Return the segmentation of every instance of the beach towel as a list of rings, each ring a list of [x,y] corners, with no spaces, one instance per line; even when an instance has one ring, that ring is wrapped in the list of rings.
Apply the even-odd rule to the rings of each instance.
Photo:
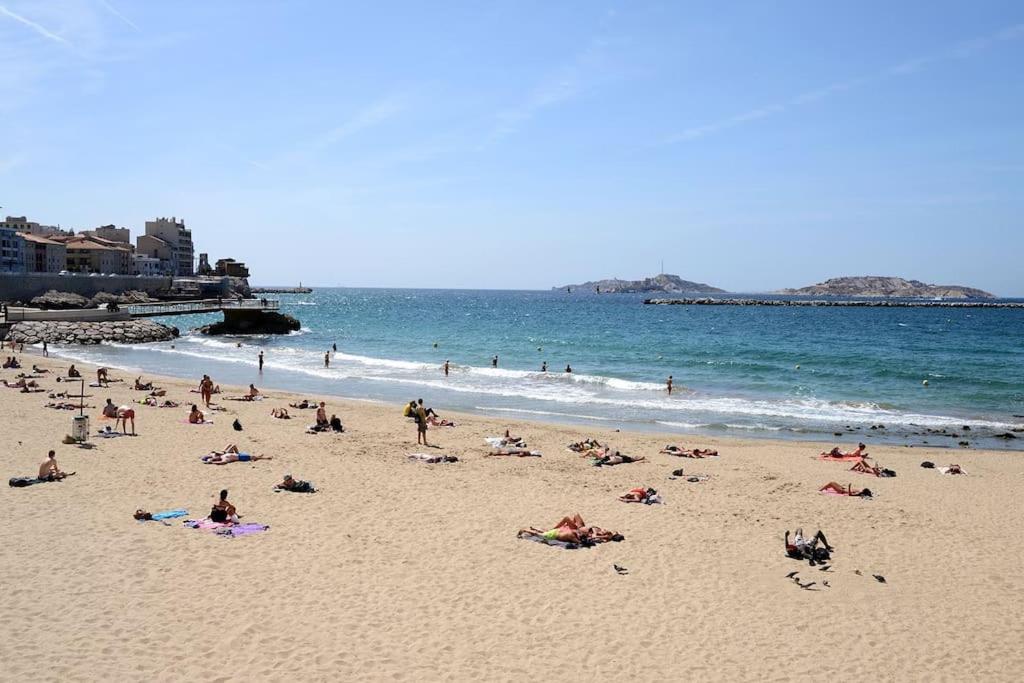
[[[861,455],[853,455],[831,456],[827,454],[820,454],[817,459],[824,461],[847,462],[855,462],[867,457],[867,454]]]
[[[505,437],[485,437],[485,442],[489,445],[496,448],[507,446],[512,446],[522,448],[526,447],[526,443],[522,439],[516,440],[506,440]]]
[[[152,514],[152,520],[163,520],[187,516],[187,509],[173,509]]]
[[[28,477],[14,477],[9,479],[9,487],[25,487],[40,483],[45,483],[50,480]]]
[[[442,455],[436,455],[421,453],[408,454],[408,459],[414,461],[432,464],[445,462],[444,463],[458,462],[458,458],[454,456]]]
[[[246,523],[242,524],[238,524],[217,529],[214,533],[221,536],[235,537],[253,534],[265,531],[269,529],[269,525],[264,525],[256,523]]]
[[[214,522],[207,518],[206,519],[196,520],[186,520],[182,523],[188,528],[209,530],[220,529],[229,525],[225,523]]]
[[[182,423],[189,425],[199,426],[204,425],[210,425],[214,424],[213,421],[207,420],[197,423],[190,422],[187,418],[184,420],[182,420]]]
[[[97,431],[96,436],[103,438],[111,438],[123,436],[127,436],[125,434],[108,429],[102,429]]]
[[[522,534],[518,538],[547,545],[571,550],[581,548],[580,544],[560,541],[559,540],[547,539],[540,535],[534,534]]]

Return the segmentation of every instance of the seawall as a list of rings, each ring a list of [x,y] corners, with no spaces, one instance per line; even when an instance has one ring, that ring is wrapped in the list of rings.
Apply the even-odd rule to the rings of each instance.
[[[90,299],[101,291],[116,294],[131,290],[143,291],[152,296],[169,293],[172,286],[172,278],[166,277],[105,276],[71,275],[62,276],[55,273],[0,273],[0,301],[21,301],[26,302],[50,290],[74,293]]]

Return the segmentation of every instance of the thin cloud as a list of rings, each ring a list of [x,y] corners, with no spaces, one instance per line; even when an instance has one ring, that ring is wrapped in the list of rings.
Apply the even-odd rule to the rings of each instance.
[[[105,8],[108,12],[136,31],[140,33],[142,32],[140,27],[118,10],[110,3],[106,0],[98,0],[99,4]]]
[[[69,46],[73,45],[68,40],[47,29],[41,25],[9,10],[6,6],[0,5],[0,14],[16,21],[32,29],[40,35],[52,41],[61,43]]]
[[[1024,38],[1024,24],[1015,24],[983,37],[963,41],[940,53],[907,60],[890,66],[873,75],[835,83],[797,95],[781,102],[764,106],[716,121],[689,128],[664,140],[664,144],[674,144],[697,139],[748,123],[781,113],[799,106],[822,100],[835,94],[890,78],[911,76],[941,61],[969,57],[998,43]]]
[[[393,95],[373,103],[354,114],[351,118],[329,131],[321,138],[319,147],[333,144],[350,137],[362,131],[380,124],[404,111],[406,107],[405,97],[398,95]]]

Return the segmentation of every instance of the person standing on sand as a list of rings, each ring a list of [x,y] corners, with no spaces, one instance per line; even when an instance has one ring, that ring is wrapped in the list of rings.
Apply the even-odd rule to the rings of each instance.
[[[671,396],[673,389],[673,376],[669,374],[667,381],[667,392],[669,396]]]
[[[330,360],[330,352],[326,352],[324,358],[324,366],[325,368],[329,368]]]
[[[449,375],[449,360],[445,360],[443,367],[444,374],[447,378]]]
[[[259,371],[261,374],[263,369],[264,363],[264,355],[262,350],[261,350],[258,355],[258,361]]]
[[[497,368],[498,366],[498,359],[499,361],[498,355],[496,355],[492,358],[491,365],[492,363],[492,368]]]
[[[426,411],[423,404],[423,399],[419,398],[415,414],[417,427],[417,444],[421,444],[425,446],[429,446],[427,439],[427,427],[428,427]]]
[[[200,390],[201,398],[208,409],[212,401],[213,385],[212,379],[209,376],[204,374],[200,384]]]

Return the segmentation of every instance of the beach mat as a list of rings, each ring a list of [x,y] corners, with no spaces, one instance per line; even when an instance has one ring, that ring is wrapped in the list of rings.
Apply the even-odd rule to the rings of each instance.
[[[412,453],[407,456],[410,461],[430,464],[458,462],[458,458],[454,456],[434,454]]]
[[[846,462],[855,462],[867,457],[867,454],[860,456],[843,455],[838,457],[822,454],[817,457],[817,459],[823,461]]]
[[[180,508],[179,509],[167,510],[152,514],[152,520],[162,520],[183,517],[188,514],[186,509]]]
[[[9,479],[9,487],[25,487],[41,483],[47,483],[48,480],[29,477],[13,477]]]
[[[578,544],[549,539],[546,539],[541,536],[533,534],[527,534],[519,536],[520,539],[536,542],[545,545],[557,547],[572,550],[582,547]]]

